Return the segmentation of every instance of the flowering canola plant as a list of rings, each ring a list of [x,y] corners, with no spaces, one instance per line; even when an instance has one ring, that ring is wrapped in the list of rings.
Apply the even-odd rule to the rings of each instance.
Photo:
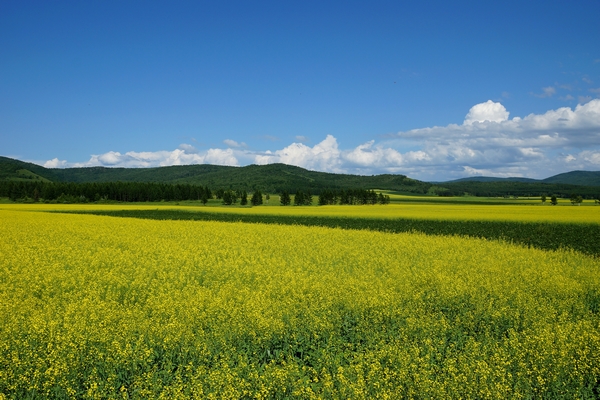
[[[398,234],[313,227],[195,221],[160,221],[6,210],[0,210],[0,398],[349,398],[465,398],[596,397],[600,392],[600,260],[570,250],[544,251],[498,242],[458,237],[431,237],[414,233]]]

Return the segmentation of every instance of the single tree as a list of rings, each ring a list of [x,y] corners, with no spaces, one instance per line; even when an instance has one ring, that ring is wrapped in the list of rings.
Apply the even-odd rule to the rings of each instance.
[[[546,201],[546,195],[544,194],[541,195],[541,201],[543,205]]]
[[[551,204],[553,205],[557,205],[558,202],[557,199],[556,195],[552,195],[551,198]]]
[[[240,198],[241,198],[240,203],[243,207],[244,206],[248,204],[248,196],[246,191],[244,190],[242,190]]]
[[[251,202],[253,206],[257,206],[263,204],[262,193],[258,190],[256,190],[253,194],[251,200]]]
[[[583,200],[582,196],[574,194],[573,193],[570,197],[570,200],[573,205],[580,205],[583,201]]]
[[[291,201],[290,197],[289,192],[285,191],[283,191],[280,196],[280,202],[282,206],[286,206],[290,205]]]
[[[294,205],[297,206],[303,205],[304,199],[304,194],[301,190],[297,190],[295,195],[294,198]]]
[[[223,192],[222,203],[225,205],[230,205],[234,203],[235,201],[235,195],[232,191],[228,190]]]

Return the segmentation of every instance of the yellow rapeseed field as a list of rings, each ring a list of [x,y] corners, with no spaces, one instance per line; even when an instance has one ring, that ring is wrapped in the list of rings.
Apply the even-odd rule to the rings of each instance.
[[[600,260],[571,251],[544,251],[485,240],[294,226],[192,221],[161,221],[21,211],[5,204],[0,212],[0,398],[232,398],[533,398],[593,398],[600,395]],[[403,207],[367,207],[374,215],[403,214]],[[577,211],[569,211],[571,219],[581,218]],[[321,212],[315,207],[305,212]]]
[[[580,223],[600,224],[600,206],[580,206],[520,205],[451,204],[432,204],[414,203],[362,206],[335,205],[331,206],[281,206],[272,201],[270,206],[246,207],[230,207],[180,206],[160,203],[150,204],[0,204],[0,210],[26,210],[37,211],[60,210],[90,211],[97,210],[153,210],[174,209],[186,211],[230,213],[235,214],[261,214],[291,216],[378,218],[392,219],[399,218],[449,220],[487,220],[498,221]]]

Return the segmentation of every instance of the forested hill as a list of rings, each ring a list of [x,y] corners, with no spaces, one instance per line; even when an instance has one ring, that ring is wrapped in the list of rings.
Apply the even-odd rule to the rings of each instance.
[[[506,196],[537,196],[543,194],[550,195],[554,194],[560,197],[568,197],[573,194],[581,195],[587,198],[600,198],[600,171],[572,171],[540,180],[519,177],[511,178],[474,177],[445,182],[436,183],[436,186],[442,187],[448,190],[438,192],[443,195],[460,195],[467,193],[472,195],[485,197]]]
[[[536,179],[517,177],[502,178],[479,176],[472,177],[443,182],[437,182],[438,185],[461,184],[467,182],[490,182],[503,183],[514,182],[556,184],[566,184],[588,186],[600,186],[600,171],[570,171],[572,172],[563,173],[544,179]]]
[[[600,196],[600,172],[576,171],[558,175],[542,180],[522,178],[495,178],[477,177],[448,182],[429,183],[411,179],[403,175],[388,174],[372,176],[364,176],[318,172],[284,164],[254,165],[238,167],[211,165],[192,165],[149,168],[111,168],[101,167],[52,169],[0,156],[0,181],[83,183],[118,182],[149,182],[165,184],[189,184],[207,187],[213,190],[223,189],[244,190],[251,192],[258,190],[268,193],[307,191],[318,194],[325,189],[374,189],[389,190],[410,194],[436,193],[445,196],[461,196],[465,194],[488,197],[507,196],[538,196],[542,194],[567,197],[573,194],[581,195],[587,198],[595,198]]]
[[[110,168],[100,167],[53,169],[0,156],[0,180],[71,182],[79,183],[88,182],[147,182],[179,184],[190,184],[206,186],[213,190],[224,189],[246,190],[251,192],[256,189],[269,193],[276,193],[287,191],[294,193],[298,190],[309,190],[317,194],[323,189],[379,189],[420,194],[427,193],[432,184],[408,178],[403,175],[388,174],[372,176],[366,176],[326,173],[307,170],[299,167],[282,164],[256,165],[237,167],[210,165],[193,165],[150,168]]]

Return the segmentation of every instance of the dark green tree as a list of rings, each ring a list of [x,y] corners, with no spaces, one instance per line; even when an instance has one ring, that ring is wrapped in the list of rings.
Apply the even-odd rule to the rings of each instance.
[[[304,201],[304,194],[301,190],[297,190],[295,195],[294,198],[294,205],[297,206],[303,205]]]
[[[222,200],[222,204],[226,205],[230,205],[234,203],[234,197],[235,195],[229,190],[223,192]]]
[[[553,205],[557,205],[558,202],[557,199],[556,195],[552,195],[551,198],[551,204]]]
[[[253,194],[251,200],[251,202],[253,206],[257,206],[263,204],[263,202],[262,193],[258,190],[256,190]]]
[[[286,206],[290,205],[291,201],[290,195],[289,192],[285,191],[283,191],[280,196],[280,202],[282,206]]]
[[[246,191],[244,189],[241,193],[241,198],[240,203],[243,207],[244,206],[248,204],[248,196]]]

